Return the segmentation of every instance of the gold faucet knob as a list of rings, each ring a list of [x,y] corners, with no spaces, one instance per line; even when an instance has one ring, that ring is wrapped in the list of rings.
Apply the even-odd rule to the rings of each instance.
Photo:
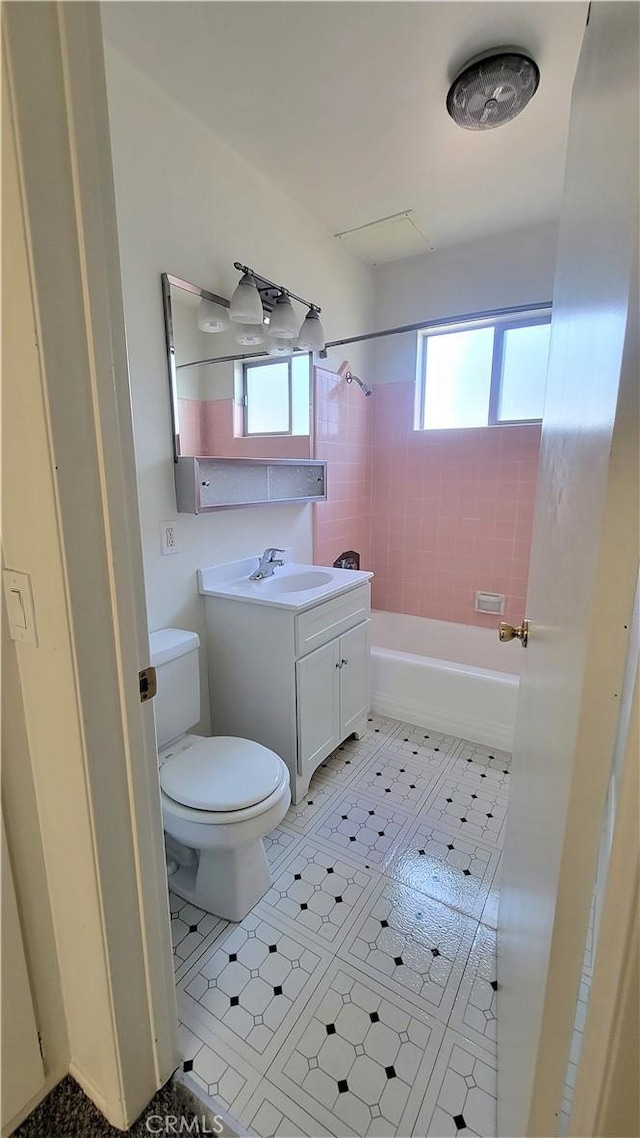
[[[515,639],[519,639],[523,647],[527,646],[529,634],[529,621],[525,618],[520,626],[515,626],[505,622],[501,622],[498,630],[499,640],[504,643]]]

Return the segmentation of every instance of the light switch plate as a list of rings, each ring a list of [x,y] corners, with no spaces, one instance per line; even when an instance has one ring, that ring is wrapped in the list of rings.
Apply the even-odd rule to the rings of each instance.
[[[11,637],[15,641],[37,647],[38,642],[35,618],[35,611],[30,576],[25,573],[6,568],[3,572],[3,583]]]

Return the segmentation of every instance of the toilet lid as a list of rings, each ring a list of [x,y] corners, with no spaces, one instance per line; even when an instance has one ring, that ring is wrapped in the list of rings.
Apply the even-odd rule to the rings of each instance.
[[[240,810],[263,801],[277,788],[283,777],[283,762],[275,753],[256,742],[234,737],[219,736],[211,738],[203,738],[164,762],[160,769],[160,784],[165,793],[175,801],[186,806],[209,811],[227,811]]]

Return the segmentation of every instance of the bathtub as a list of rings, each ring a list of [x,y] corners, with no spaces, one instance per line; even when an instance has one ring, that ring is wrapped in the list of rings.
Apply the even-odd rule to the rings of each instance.
[[[388,612],[377,611],[372,614],[371,681],[371,707],[376,712],[422,726],[426,726],[473,741],[506,750],[512,750],[521,659],[519,643],[500,644],[495,630]]]

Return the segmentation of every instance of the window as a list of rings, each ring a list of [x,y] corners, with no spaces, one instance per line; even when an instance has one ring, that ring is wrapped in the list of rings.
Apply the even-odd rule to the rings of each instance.
[[[465,428],[539,421],[543,412],[550,333],[550,312],[529,317],[500,319],[460,325],[451,330],[431,329],[420,333],[417,395],[416,427],[423,430]]]
[[[242,368],[244,419],[244,435],[308,435],[310,427],[310,391],[311,357],[306,353],[281,359],[244,363]]]

